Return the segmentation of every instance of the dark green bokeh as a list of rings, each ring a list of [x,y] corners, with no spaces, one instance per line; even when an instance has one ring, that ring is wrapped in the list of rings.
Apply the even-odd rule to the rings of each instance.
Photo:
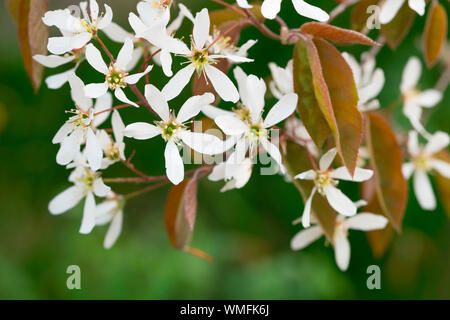
[[[78,234],[82,205],[61,216],[52,217],[47,210],[49,200],[68,186],[66,170],[54,162],[58,146],[51,144],[51,138],[67,117],[64,111],[72,106],[68,85],[57,91],[47,89],[44,84],[38,94],[34,95],[23,67],[14,25],[1,0],[0,88],[0,298],[62,299],[109,299],[286,299],[381,298],[450,298],[449,223],[441,207],[434,212],[423,212],[411,192],[403,234],[398,236],[382,261],[374,260],[364,234],[360,232],[350,232],[352,255],[349,271],[342,273],[336,267],[331,247],[323,247],[323,240],[300,252],[291,252],[288,241],[300,229],[290,224],[301,213],[302,202],[296,190],[280,176],[258,176],[256,169],[250,182],[243,190],[220,193],[221,183],[201,182],[199,193],[199,206],[193,244],[215,257],[216,261],[211,263],[172,249],[165,233],[163,217],[165,199],[168,189],[164,188],[132,200],[126,206],[123,233],[112,250],[104,250],[102,244],[106,228],[97,228],[88,236]],[[401,73],[408,58],[413,55],[422,56],[420,44],[425,18],[418,17],[410,34],[396,52],[384,47],[377,59],[378,65],[386,71],[386,85],[379,99],[385,107],[398,98]],[[292,48],[263,38],[258,31],[250,28],[243,32],[242,39],[257,38],[259,42],[250,52],[256,63],[242,65],[245,71],[265,77],[269,75],[267,64],[271,60],[283,66],[290,59]],[[135,165],[151,175],[161,175],[164,171],[161,140],[149,141],[128,140],[127,154],[136,149]],[[439,129],[449,132],[449,94],[448,89],[444,99],[433,111],[428,126],[431,132]],[[136,1],[111,0],[115,21],[128,28],[126,13],[134,10]],[[382,273],[382,290],[371,291],[366,288],[366,268],[374,263],[380,265]],[[66,288],[66,268],[70,265],[80,265],[82,277],[82,289],[71,291]],[[143,108],[121,111],[125,123],[153,120],[152,115]],[[284,1],[282,14],[292,28],[308,20],[297,15],[289,1]],[[441,66],[425,71],[420,83],[423,88],[433,87],[441,72]],[[77,73],[87,83],[101,78],[84,63]],[[220,7],[209,1],[184,1],[194,12],[204,6],[212,9]],[[167,80],[156,67],[150,74],[152,82],[160,88]],[[116,164],[105,176],[128,176],[130,172]],[[339,26],[348,27],[349,16],[347,12],[334,21]],[[342,49],[358,55],[366,49],[361,46],[349,46]],[[71,3],[67,1],[50,1],[51,9],[62,8]],[[357,187],[349,183],[347,191],[357,200]],[[320,6],[329,11],[334,7],[334,1],[326,0]],[[119,193],[131,190],[136,186],[117,186]],[[181,33],[188,34],[191,23],[185,21]],[[189,94],[188,88],[175,102],[182,102]],[[54,74],[55,70],[47,70],[46,75]],[[120,46],[113,44],[116,53]]]

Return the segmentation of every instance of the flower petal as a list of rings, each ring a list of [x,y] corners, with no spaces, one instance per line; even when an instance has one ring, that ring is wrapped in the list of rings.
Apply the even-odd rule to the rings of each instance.
[[[101,168],[101,163],[103,155],[102,149],[99,141],[96,136],[93,132],[91,128],[88,128],[87,131],[86,146],[85,151],[90,168],[94,171],[96,171]]]
[[[125,71],[132,58],[132,55],[134,48],[133,42],[131,38],[127,38],[124,43],[117,57],[116,63],[115,63],[118,68]]]
[[[212,93],[204,93],[203,95],[195,96],[190,98],[183,104],[178,113],[176,119],[180,124],[194,117],[201,111],[202,107],[206,106],[214,102],[215,98]]]
[[[438,90],[433,89],[429,89],[424,91],[420,93],[416,100],[419,105],[423,107],[433,107],[439,103],[442,100],[443,96],[442,92]]]
[[[424,150],[425,154],[430,155],[431,155],[447,147],[450,143],[450,138],[448,134],[444,132],[440,131],[438,131],[430,138]]]
[[[415,169],[415,167],[413,163],[411,162],[407,162],[409,163],[404,163],[402,166],[402,172],[405,179],[409,179],[410,178],[412,174]]]
[[[311,216],[311,210],[312,200],[317,190],[315,186],[312,190],[310,195],[305,204],[305,205],[302,216],[302,226],[306,228],[310,226]]]
[[[290,244],[292,250],[300,250],[304,248],[321,237],[323,234],[322,230],[320,226],[314,226],[307,229],[301,231],[295,235],[292,239]]]
[[[178,96],[185,87],[186,87],[195,71],[195,67],[189,64],[188,66],[178,71],[169,81],[162,90],[162,93],[165,97],[167,101],[169,101]]]
[[[327,21],[329,19],[329,15],[324,11],[318,7],[309,4],[302,0],[292,0],[294,7],[299,14],[308,18],[323,22]]]
[[[314,180],[317,176],[317,174],[315,170],[309,170],[304,172],[303,172],[295,176],[294,179],[309,180]]]
[[[184,177],[184,168],[183,161],[179,153],[178,148],[175,143],[171,139],[167,143],[164,154],[165,158],[166,173],[168,178],[172,183],[176,185],[183,181]]]
[[[73,73],[68,77],[69,84],[71,88],[71,96],[76,105],[85,111],[89,110],[92,106],[93,103],[91,98],[87,97],[84,91],[84,84],[82,80],[77,76]]]
[[[211,82],[214,88],[218,94],[223,100],[228,101],[235,103],[239,100],[239,95],[238,91],[231,80],[221,71],[215,67],[210,65],[206,65],[204,70],[205,70],[207,76]]]
[[[85,95],[88,97],[94,98],[98,98],[104,95],[105,95],[108,90],[108,86],[106,82],[102,82],[104,83],[95,83],[86,85],[84,88]]]
[[[86,58],[87,60],[90,65],[99,72],[105,74],[105,75],[109,73],[108,67],[104,61],[102,57],[101,53],[93,44],[89,44],[86,48],[86,54],[85,52]]]
[[[339,235],[334,238],[334,245],[335,257],[336,263],[341,271],[346,271],[348,267],[350,259],[350,245],[348,240],[344,233]]]
[[[155,86],[149,84],[145,86],[145,96],[152,108],[158,115],[162,120],[166,122],[170,120],[170,113],[168,104],[166,99],[162,92],[158,90]]]
[[[104,4],[105,10],[105,14],[100,19],[99,23],[97,24],[97,28],[100,30],[104,31],[104,29],[111,25],[112,21],[113,15],[112,9],[106,4]]]
[[[281,7],[281,1],[283,0],[264,0],[264,1],[261,7],[261,12],[264,17],[268,19],[274,19],[280,11]]]
[[[269,128],[285,119],[291,115],[295,110],[297,106],[298,96],[294,93],[290,93],[285,95],[272,107],[264,121],[264,127]]]
[[[425,9],[426,5],[425,0],[408,0],[408,4],[410,8],[417,12],[419,15],[423,16],[425,12]]]
[[[94,195],[90,192],[86,195],[86,196],[81,225],[79,232],[82,234],[89,234],[95,226],[96,207]]]
[[[54,198],[50,201],[48,208],[51,214],[56,215],[63,213],[69,210],[78,204],[80,200],[84,197],[83,189],[76,186],[72,186],[59,194]]]
[[[447,178],[448,179],[450,179],[450,164],[444,161],[436,159],[430,159],[428,161],[431,167],[436,170],[439,174]]]
[[[391,22],[398,12],[402,6],[405,1],[406,0],[386,0],[381,9],[379,17],[380,23],[385,24]]]
[[[226,151],[224,142],[214,135],[196,132],[193,132],[185,130],[180,133],[179,136],[185,144],[195,151],[205,154],[209,155],[213,155],[222,153]]]
[[[401,90],[403,94],[415,88],[420,78],[422,72],[422,68],[420,60],[416,57],[411,57],[408,61],[403,71],[401,85]],[[384,7],[389,2],[401,2],[396,0],[388,0]],[[382,11],[383,13],[383,8]]]
[[[382,215],[370,213],[361,213],[347,219],[344,223],[347,228],[352,229],[364,231],[369,231],[381,229],[384,229],[388,223],[388,219]]]
[[[225,134],[230,135],[240,135],[247,131],[248,130],[248,126],[241,120],[235,116],[223,115],[225,116],[219,116],[214,119],[217,125]]]
[[[45,81],[49,89],[58,89],[60,88],[67,82],[70,75],[74,74],[75,70],[75,68],[74,68],[67,71],[57,74],[50,76],[45,79]]]
[[[33,59],[44,66],[50,68],[55,68],[61,66],[74,60],[76,56],[72,55],[66,56],[51,55],[47,56],[41,55],[35,55],[34,54]]]
[[[103,244],[105,249],[110,249],[114,244],[120,235],[122,228],[123,215],[123,211],[121,209],[119,212],[115,213],[108,230],[105,236],[104,242]]]
[[[324,187],[325,195],[327,200],[332,208],[342,215],[349,216],[355,215],[357,211],[355,204],[340,190],[332,185],[327,185],[329,186]]]
[[[131,38],[134,36],[130,33],[128,32],[127,31],[117,24],[113,22],[112,22],[106,27],[102,28],[102,30],[112,41],[120,43],[124,43],[127,38]]]
[[[96,196],[100,197],[104,197],[108,195],[111,191],[111,189],[109,186],[105,185],[102,179],[101,178],[97,178],[94,183],[93,186],[93,191]]]
[[[161,134],[161,129],[153,125],[147,123],[141,122],[136,122],[125,127],[123,134],[124,136],[134,138],[140,140],[144,140],[152,138],[160,134]]]
[[[75,130],[66,138],[61,142],[61,145],[56,157],[56,162],[61,165],[65,165],[69,164],[73,160],[74,160],[76,155],[79,153],[81,141],[83,137],[83,132],[80,130]]]
[[[123,90],[121,90],[123,89],[119,87],[115,89],[114,92],[115,97],[120,101],[125,103],[128,104],[132,105],[137,108],[139,107],[137,104],[128,99]]]
[[[282,157],[279,148],[265,138],[261,138],[260,141],[260,142],[263,147],[269,154],[273,160],[275,160],[278,165],[283,169],[280,170],[284,170],[284,167],[282,161]]]
[[[362,182],[370,179],[373,175],[373,170],[365,169],[357,167],[355,169],[354,176],[352,177],[349,172],[347,168],[344,166],[338,168],[333,170],[331,174],[332,178],[337,179],[350,181],[357,182]]]
[[[431,183],[427,174],[424,170],[417,169],[414,174],[414,178],[413,185],[415,194],[418,201],[421,207],[426,210],[434,210],[436,207],[436,200]]]
[[[193,31],[193,37],[196,49],[203,49],[204,46],[209,36],[210,24],[210,20],[209,16],[208,9],[204,8],[204,9],[197,13],[195,17]]]
[[[129,84],[136,84],[141,78],[147,74],[152,70],[153,66],[151,65],[152,66],[147,66],[147,68],[142,72],[127,76],[124,78],[125,82]]]
[[[328,169],[332,163],[336,156],[337,152],[337,148],[333,148],[329,150],[321,157],[321,158],[319,162],[319,167],[321,171],[323,171],[328,170]]]

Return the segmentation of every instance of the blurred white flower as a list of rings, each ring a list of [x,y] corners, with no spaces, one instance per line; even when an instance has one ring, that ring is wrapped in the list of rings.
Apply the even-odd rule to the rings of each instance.
[[[220,190],[223,192],[233,189],[239,189],[245,186],[251,177],[253,165],[251,158],[245,158],[245,159],[236,163],[234,162],[224,162],[219,164],[214,167],[211,173],[207,178],[211,181],[218,181],[225,180],[226,182],[225,186]],[[231,158],[234,156],[232,154]]]
[[[406,0],[386,0],[382,7],[380,12],[379,19],[381,24],[386,24],[392,21],[397,14],[401,7],[402,7]],[[425,0],[408,0],[409,7],[420,15],[424,15],[425,11],[426,4]]]
[[[188,99],[182,106],[178,112],[177,116],[169,110],[167,100],[161,92],[157,88],[152,85],[146,85],[145,90],[145,96],[152,107],[162,120],[153,125],[148,123],[139,122],[128,125],[123,132],[126,137],[130,137],[141,140],[149,139],[159,135],[166,141],[166,146],[164,155],[166,164],[166,173],[169,180],[174,184],[180,183],[184,178],[184,167],[182,158],[179,153],[178,146],[184,144],[196,151],[205,154],[212,155],[225,152],[223,141],[213,135],[196,132],[192,132],[183,123],[196,116],[204,105],[208,105],[214,101],[214,95],[210,93],[206,93],[200,96],[194,96]]]
[[[336,263],[341,271],[346,271],[348,267],[350,259],[350,244],[348,240],[348,230],[351,229],[365,231],[370,231],[383,229],[387,226],[388,220],[383,216],[367,212],[363,212],[349,218],[342,215],[337,215],[333,238],[333,245]],[[291,241],[291,246],[292,250],[300,250],[304,248],[321,237],[324,233],[320,225],[316,225],[301,231],[295,235]],[[359,206],[359,204],[355,202],[354,206]],[[362,201],[361,203],[366,203]]]
[[[311,5],[306,2],[302,0],[291,0],[297,13],[305,17],[319,21],[324,22],[329,19],[329,15],[323,10],[316,6]],[[264,1],[261,7],[261,11],[264,17],[268,19],[274,19],[280,11],[281,5],[282,0],[264,0]]]
[[[84,142],[86,145],[85,151],[87,160],[91,169],[95,171],[100,168],[103,154],[100,143],[95,133],[96,128],[105,121],[108,116],[109,112],[102,112],[110,108],[112,104],[112,99],[111,94],[107,93],[97,99],[95,106],[90,98],[86,97],[84,93],[84,85],[81,79],[74,74],[69,77],[69,83],[71,87],[71,95],[76,105],[76,109],[69,111],[74,115],[58,130],[51,143],[61,143],[60,148],[57,154],[56,160],[59,165],[67,165],[76,158],[80,151],[80,147]],[[101,113],[96,116],[95,114],[100,112]]]
[[[69,210],[75,206],[85,197],[85,201],[82,222],[81,221],[80,233],[87,234],[91,232],[95,225],[96,211],[95,195],[99,197],[105,197],[110,192],[110,188],[103,183],[100,173],[95,172],[86,167],[77,167],[70,175],[69,179],[74,185],[59,194],[54,198],[51,201],[48,208],[51,214],[56,215],[61,214]]]
[[[144,76],[149,73],[153,66],[148,66],[144,72],[131,75],[128,74],[127,69],[132,58],[133,50],[134,48],[132,39],[128,38],[125,42],[119,53],[116,61],[111,63],[109,66],[105,63],[99,50],[90,43],[86,48],[86,58],[90,65],[96,70],[105,75],[105,82],[101,83],[87,84],[84,90],[87,97],[97,98],[105,94],[109,89],[113,90],[116,98],[125,103],[138,107],[138,105],[128,99],[122,89],[126,87],[130,84],[135,84]]]
[[[105,249],[110,249],[114,244],[120,235],[122,229],[123,215],[124,199],[117,195],[112,192],[109,193],[108,199],[96,206],[95,226],[100,226],[105,225],[109,223],[109,227],[104,239],[103,245]]]
[[[422,66],[420,60],[416,57],[411,57],[408,61],[403,71],[402,80],[400,88],[403,99],[403,113],[410,121],[415,130],[425,136],[430,136],[423,127],[420,121],[422,114],[422,107],[429,108],[433,107],[441,101],[442,97],[442,93],[435,89],[430,89],[423,91],[418,90],[417,87],[422,71]]]
[[[290,60],[287,64],[285,68],[280,67],[273,63],[269,63],[269,68],[271,72],[272,78],[269,84],[269,87],[273,95],[278,99],[279,99],[284,95],[288,93],[294,93],[293,72],[293,60]]]
[[[336,169],[329,169],[337,153],[337,148],[332,148],[322,156],[319,162],[319,170],[308,170],[297,175],[293,178],[304,180],[311,180],[314,182],[314,186],[305,204],[302,216],[302,223],[304,227],[309,227],[310,223],[311,210],[312,200],[316,192],[325,197],[332,208],[342,215],[351,216],[356,214],[357,209],[353,202],[340,190],[336,187],[338,184],[338,180],[343,180],[356,182],[360,182],[368,180],[372,177],[374,171],[356,167],[353,178],[345,166],[340,167]]]
[[[359,98],[358,103],[358,108],[361,112],[374,110],[380,108],[380,102],[375,98],[381,91],[385,83],[385,78],[383,70],[380,68],[375,68],[376,62],[374,57],[366,58],[364,53],[361,58],[362,62],[361,66],[353,56],[345,52],[344,51],[343,56],[349,65],[351,67],[358,93]]]
[[[72,15],[69,9],[62,9],[46,12],[42,20],[47,26],[55,26],[59,29],[63,36],[61,37],[53,37],[49,38],[47,49],[54,54],[63,54],[74,49],[79,49],[85,46],[93,37],[97,35],[98,30],[104,29],[106,27],[111,23],[113,15],[111,8],[105,4],[106,13],[102,16],[99,15],[99,7],[96,0],[90,0],[89,5],[90,3],[89,14],[87,9],[88,1],[82,2],[81,1],[80,6],[83,17],[77,17]]]
[[[402,168],[405,178],[409,179],[412,174],[414,179],[413,183],[415,195],[421,207],[426,210],[434,210],[436,207],[436,200],[431,183],[427,174],[428,173],[433,170],[437,171],[440,175],[450,179],[450,164],[435,157],[436,153],[444,149],[449,145],[450,141],[448,134],[441,132],[437,132],[431,136],[427,144],[423,147],[419,145],[418,134],[416,131],[409,131],[408,147],[408,151],[411,157],[411,162],[404,163]]]
[[[285,128],[287,132],[292,134],[296,138],[295,142],[307,148],[312,155],[316,157],[319,155],[319,151],[317,147],[313,141],[306,128],[301,120],[297,118],[291,118],[285,122],[286,128]]]
[[[123,133],[125,126],[122,120],[118,111],[114,109],[111,120],[114,139],[104,130],[98,130],[97,135],[105,156],[102,160],[101,169],[105,169],[111,165],[117,162],[122,160],[126,160],[124,152],[125,148],[125,144],[123,141]]]
[[[236,0],[237,5],[243,8],[248,9],[252,8],[253,6],[249,4],[247,0]]]

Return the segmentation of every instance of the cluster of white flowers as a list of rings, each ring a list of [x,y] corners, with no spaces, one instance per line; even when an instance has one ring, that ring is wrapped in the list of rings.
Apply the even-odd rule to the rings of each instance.
[[[324,233],[320,225],[312,226],[317,220],[312,210],[313,197],[323,197],[338,214],[332,243],[339,268],[346,271],[350,257],[350,247],[347,238],[348,228],[366,231],[384,228],[388,221],[382,216],[369,213],[356,214],[359,207],[365,204],[364,200],[353,202],[338,187],[338,180],[361,182],[372,179],[373,171],[363,168],[368,157],[366,148],[361,146],[356,169],[352,175],[344,166],[332,168],[338,149],[332,148],[323,153],[313,142],[301,120],[295,117],[299,96],[294,92],[293,62],[289,61],[284,68],[272,63],[268,65],[272,78],[268,85],[273,96],[277,101],[263,117],[267,87],[264,80],[253,74],[248,75],[236,64],[253,62],[247,51],[258,42],[250,40],[237,47],[226,34],[234,27],[221,32],[211,25],[208,9],[203,9],[195,14],[182,4],[178,4],[178,16],[171,20],[172,0],[145,0],[137,4],[137,14],[130,12],[128,21],[134,33],[127,31],[112,21],[113,15],[111,8],[105,4],[105,13],[101,14],[96,0],[80,3],[82,17],[76,17],[67,9],[47,12],[43,18],[44,24],[58,28],[62,36],[49,39],[48,48],[52,56],[36,55],[34,59],[45,66],[52,68],[71,63],[76,65],[69,70],[45,79],[49,88],[60,88],[68,81],[74,106],[68,111],[71,115],[54,136],[53,143],[61,145],[56,157],[57,163],[71,170],[69,180],[73,185],[55,197],[49,204],[51,214],[60,214],[69,210],[85,198],[83,215],[80,232],[84,234],[90,233],[96,225],[111,223],[104,242],[105,248],[111,248],[121,232],[124,206],[127,197],[116,193],[103,183],[101,172],[118,161],[133,167],[126,158],[124,137],[145,140],[160,136],[165,144],[164,154],[166,174],[163,178],[176,185],[185,179],[184,163],[179,148],[191,155],[191,149],[201,154],[210,156],[221,155],[221,160],[210,167],[209,181],[224,181],[223,191],[245,187],[251,176],[253,168],[260,154],[266,154],[276,164],[277,172],[287,176],[276,134],[279,130],[289,133],[289,137],[308,150],[314,170],[295,172],[295,179],[312,181],[313,187],[305,203],[301,221],[305,229],[292,239],[293,250],[300,250]],[[450,165],[435,157],[436,152],[446,147],[450,139],[445,133],[428,134],[420,122],[422,107],[433,107],[443,96],[436,90],[417,91],[416,87],[421,73],[421,66],[417,58],[411,58],[405,69],[401,86],[405,113],[416,131],[410,132],[408,148],[412,161],[404,165],[404,172],[408,177],[414,172],[415,190],[420,203],[425,209],[434,209],[436,202],[426,172],[435,170],[445,177],[450,177]],[[360,64],[351,54],[343,53],[352,70],[359,95],[358,109],[363,112],[379,109],[380,103],[376,98],[384,86],[385,80],[383,71],[375,66],[375,58],[363,53]],[[211,84],[215,91],[189,97],[179,108],[173,102],[190,82],[195,73]],[[138,122],[125,125],[117,109],[133,106],[138,108],[144,105],[157,116],[153,123]],[[222,139],[207,132],[196,132],[189,122],[202,113],[212,120],[226,136]],[[301,0],[291,0],[298,14],[320,21],[326,21],[330,18],[326,12]],[[93,69],[104,75],[104,81],[85,85],[76,74],[77,68],[85,59]],[[168,80],[161,89],[150,83],[148,75],[154,67],[149,61],[160,66]],[[263,17],[274,19],[280,10],[281,0],[264,0],[261,8]],[[117,56],[113,56],[99,37],[100,30],[113,41],[123,44]],[[189,45],[175,35],[185,19],[193,26]],[[221,61],[228,61],[237,85],[216,64]],[[185,59],[180,70],[172,72],[172,55]],[[232,107],[227,110],[215,106],[216,95]],[[430,141],[424,148],[419,147],[417,131]],[[144,94],[135,86],[143,77],[146,81]],[[132,101],[125,92],[130,89],[138,96],[139,101]],[[245,0],[238,0],[236,4],[245,9],[253,7]],[[111,128],[101,128],[111,114]],[[113,98],[124,103],[113,107]],[[135,73],[136,65],[143,59],[142,66]],[[96,197],[104,200],[96,205]],[[393,6],[390,0],[384,6]],[[105,62],[103,54],[110,60]]]

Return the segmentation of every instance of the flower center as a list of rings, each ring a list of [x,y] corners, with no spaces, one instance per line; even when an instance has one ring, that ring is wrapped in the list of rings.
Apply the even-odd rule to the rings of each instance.
[[[413,160],[413,161],[416,168],[421,169],[426,171],[430,171],[432,169],[429,163],[429,157],[426,155],[422,154],[418,156]]]
[[[331,175],[329,171],[324,171],[322,172],[317,172],[317,175],[314,181],[316,187],[318,191],[321,195],[325,195],[325,187],[330,186],[328,185],[337,186],[338,182],[337,180],[332,179]]]
[[[171,2],[171,0],[150,0],[151,4],[152,7],[157,8],[159,9],[164,8],[164,9],[170,6]]]
[[[85,168],[85,172],[84,176],[77,178],[76,180],[84,185],[86,189],[91,190],[96,180],[100,175],[100,173],[97,173],[93,171],[88,168]]]
[[[199,74],[203,69],[205,65],[210,64],[214,61],[208,57],[208,52],[203,50],[193,50],[191,57],[190,55],[190,60],[197,70]]]
[[[419,94],[420,96],[420,91],[415,89],[411,89],[403,94],[403,100],[405,101],[416,98]]]
[[[237,107],[239,108],[233,110],[240,119],[245,122],[250,122],[251,118],[251,114],[249,109],[243,104],[240,102],[238,102]]]
[[[80,22],[82,26],[83,26],[87,33],[88,32],[92,34],[92,35],[96,35],[97,33],[97,28],[96,24],[92,23],[89,21],[85,19],[81,19]]]
[[[105,154],[108,159],[112,161],[116,161],[120,160],[120,156],[119,147],[117,143],[115,143],[111,142],[109,146],[105,151]]]
[[[175,143],[178,143],[179,139],[177,135],[179,131],[184,129],[186,127],[185,126],[174,121],[175,118],[172,114],[171,118],[172,118],[170,121],[166,122],[160,121],[162,122],[157,122],[157,125],[161,128],[162,132],[162,136],[165,141],[167,141],[171,139],[174,139]]]
[[[80,127],[85,128],[90,126],[92,119],[89,112],[87,112],[77,108],[78,109],[73,109],[65,112],[75,114],[75,115],[69,118],[68,122],[73,124],[74,127]]]
[[[112,64],[109,68],[109,74],[106,75],[106,81],[110,89],[114,90],[119,87],[123,88],[127,86],[127,84],[125,81],[125,77],[129,74],[118,69],[113,65]]]

